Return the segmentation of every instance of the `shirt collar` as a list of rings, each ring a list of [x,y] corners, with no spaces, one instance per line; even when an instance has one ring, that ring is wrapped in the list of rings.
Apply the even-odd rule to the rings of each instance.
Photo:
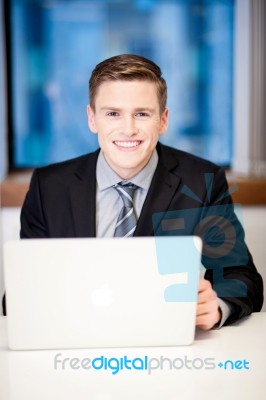
[[[97,161],[96,172],[96,178],[99,190],[101,191],[106,189],[122,181],[122,180],[109,165],[106,161],[102,151],[100,151]],[[155,148],[149,161],[143,169],[135,176],[132,179],[128,180],[141,188],[148,190],[153,176],[158,163],[158,154]]]

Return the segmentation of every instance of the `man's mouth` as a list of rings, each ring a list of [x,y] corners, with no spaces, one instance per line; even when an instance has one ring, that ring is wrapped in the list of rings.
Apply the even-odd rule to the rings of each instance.
[[[117,146],[125,148],[135,148],[139,146],[142,142],[143,141],[114,141],[113,143]]]

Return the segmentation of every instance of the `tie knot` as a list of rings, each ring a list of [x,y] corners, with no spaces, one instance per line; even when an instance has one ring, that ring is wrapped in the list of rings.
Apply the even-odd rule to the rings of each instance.
[[[115,190],[116,189],[120,196],[123,202],[125,207],[132,207],[133,202],[133,198],[135,190],[139,187],[131,182],[123,183],[125,182],[119,182],[118,184],[114,185]]]

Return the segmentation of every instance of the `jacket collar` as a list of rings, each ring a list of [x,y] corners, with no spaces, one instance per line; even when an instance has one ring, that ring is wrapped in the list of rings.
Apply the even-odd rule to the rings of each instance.
[[[181,182],[181,178],[177,173],[179,163],[170,150],[165,146],[159,143],[158,142],[157,149],[159,157],[159,161],[149,190],[144,203],[137,225],[134,236],[151,236],[156,235],[156,231],[158,227],[158,223],[153,228],[153,214],[160,212],[167,212],[174,196]]]

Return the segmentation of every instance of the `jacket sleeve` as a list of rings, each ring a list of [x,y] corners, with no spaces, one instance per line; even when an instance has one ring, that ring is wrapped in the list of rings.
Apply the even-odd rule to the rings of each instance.
[[[27,193],[21,212],[20,220],[21,224],[20,237],[24,239],[25,238],[48,238],[49,234],[43,210],[41,193],[38,172],[37,168],[33,173],[28,193]]]
[[[240,318],[261,310],[263,302],[263,281],[254,264],[253,259],[246,245],[245,240],[244,230],[235,212],[235,208],[229,193],[224,171],[221,168],[216,175],[212,188],[212,194],[209,205],[203,208],[202,219],[206,221],[206,225],[203,224],[202,230],[209,233],[202,235],[203,241],[203,264],[206,268],[205,278],[211,281],[214,289],[219,297],[229,303],[232,311],[230,316],[225,323],[225,325],[229,324]]]

